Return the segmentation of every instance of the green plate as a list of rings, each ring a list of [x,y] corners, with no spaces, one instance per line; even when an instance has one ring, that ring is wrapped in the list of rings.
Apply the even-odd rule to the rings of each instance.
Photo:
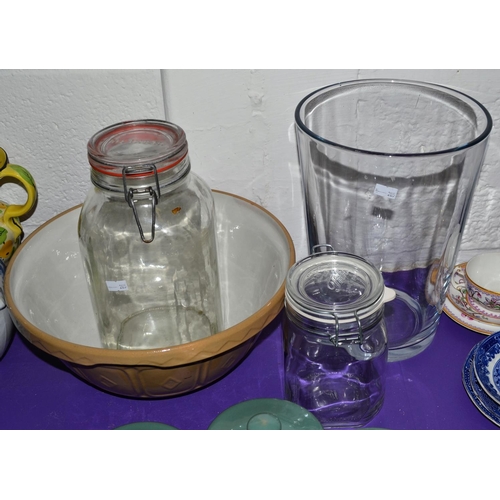
[[[233,406],[221,413],[209,426],[209,430],[323,430],[322,426],[315,416],[303,408],[289,401],[271,398],[260,398],[246,401]]]
[[[116,430],[177,430],[177,428],[164,424],[156,422],[135,422],[137,423],[132,423],[121,426],[116,428]]]

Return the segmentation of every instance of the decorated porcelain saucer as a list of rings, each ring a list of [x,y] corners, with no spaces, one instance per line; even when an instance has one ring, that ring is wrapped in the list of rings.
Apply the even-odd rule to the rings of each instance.
[[[465,278],[465,267],[466,263],[461,263],[455,267],[453,271],[449,288],[443,310],[450,318],[459,324],[473,331],[486,335],[490,335],[500,330],[500,323],[494,323],[489,315],[490,311],[486,313],[471,307],[470,302],[467,296],[467,288]]]
[[[483,390],[476,378],[473,365],[478,346],[475,346],[470,352],[466,360],[462,370],[462,381],[467,394],[478,410],[491,421],[500,427],[500,406],[495,403]]]
[[[479,383],[490,398],[500,405],[500,332],[489,337],[478,344],[474,358],[474,372]]]
[[[470,294],[467,294],[466,298],[469,306],[478,316],[480,318],[485,318],[489,323],[496,324],[500,324],[500,313],[487,309],[483,305],[471,298]]]

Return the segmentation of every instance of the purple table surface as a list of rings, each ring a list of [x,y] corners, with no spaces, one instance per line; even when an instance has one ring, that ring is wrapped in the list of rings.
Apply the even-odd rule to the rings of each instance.
[[[225,409],[242,401],[255,398],[283,398],[283,347],[280,317],[263,331],[257,344],[250,353],[234,370],[218,381],[191,394],[157,400],[137,400],[106,393],[84,382],[71,372],[58,360],[32,346],[17,332],[5,355],[0,361],[0,429],[113,429],[124,424],[141,421],[162,422],[184,430],[207,429],[213,419]],[[433,343],[422,353],[410,359],[389,364],[385,402],[381,411],[367,426],[395,429],[499,429],[480,413],[469,399],[462,385],[462,366],[471,348],[485,337],[453,322],[444,313]]]

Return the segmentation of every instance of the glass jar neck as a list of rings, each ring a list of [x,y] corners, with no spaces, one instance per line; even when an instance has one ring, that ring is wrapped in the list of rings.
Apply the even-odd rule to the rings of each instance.
[[[181,181],[187,176],[191,168],[187,147],[184,156],[168,165],[143,165],[136,167],[128,167],[108,169],[99,168],[91,163],[91,181],[97,187],[104,190],[114,192],[127,193],[130,189],[139,190],[145,190],[151,188],[159,191],[158,196],[170,186],[174,185]]]
[[[295,306],[285,299],[286,310],[288,314],[294,318],[294,322],[304,326],[312,333],[319,334],[323,331],[327,332],[338,328],[340,332],[349,332],[354,329],[355,331],[360,326],[364,329],[369,329],[383,317],[384,310],[383,303],[377,308],[362,316],[353,315],[348,318],[339,319],[335,320],[335,313],[328,318],[306,314],[302,311],[296,309]]]
[[[304,316],[286,302],[286,315],[289,321],[299,328],[303,335],[310,335],[321,342],[333,342],[337,345],[341,345],[357,343],[361,343],[370,335],[370,331],[383,321],[384,308],[382,307],[372,312],[368,315],[358,321],[354,317],[352,320],[341,322],[331,321],[325,322],[324,319]]]

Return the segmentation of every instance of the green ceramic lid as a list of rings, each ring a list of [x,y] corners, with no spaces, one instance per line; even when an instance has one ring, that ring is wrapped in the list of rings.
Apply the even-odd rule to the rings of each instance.
[[[289,401],[271,398],[260,398],[246,401],[233,406],[221,413],[209,426],[209,430],[322,430],[322,426],[315,416],[303,408]]]
[[[135,422],[137,423],[132,423],[121,426],[116,428],[116,430],[177,430],[176,428],[169,425],[164,424],[156,422]]]

